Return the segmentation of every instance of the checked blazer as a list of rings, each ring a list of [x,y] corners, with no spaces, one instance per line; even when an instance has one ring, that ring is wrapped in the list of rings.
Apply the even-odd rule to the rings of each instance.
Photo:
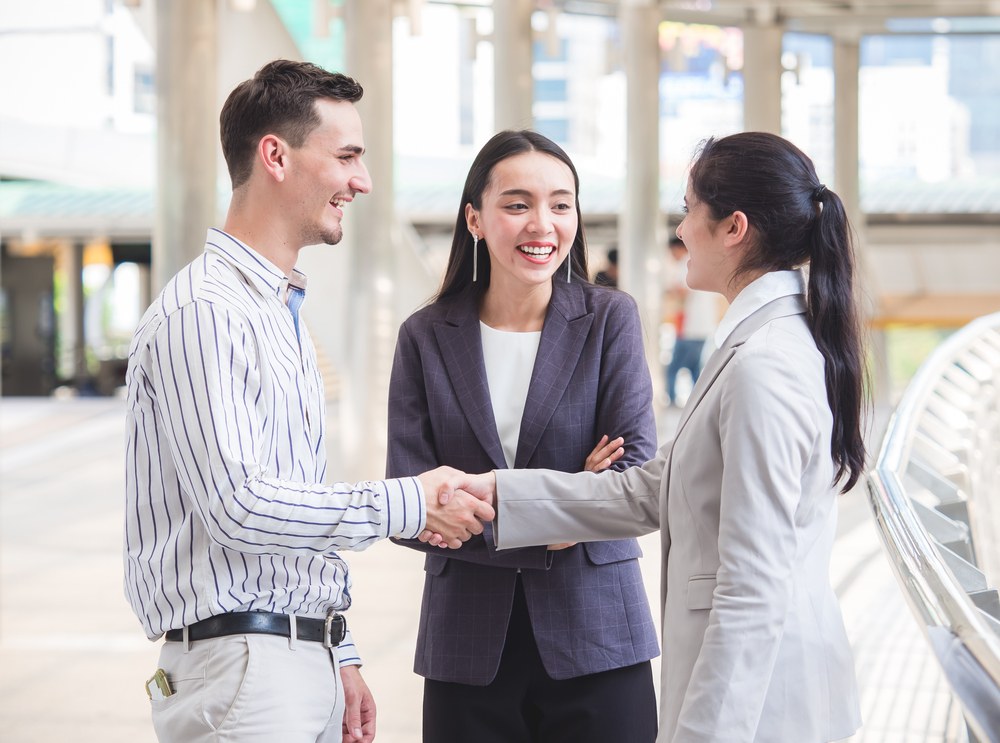
[[[521,575],[533,631],[544,667],[552,678],[565,679],[636,664],[659,655],[657,639],[637,559],[642,554],[635,539],[590,542],[555,552],[543,546],[497,552],[491,523],[481,535],[472,537],[460,550],[447,552],[412,541],[402,543],[425,552],[425,582],[415,658],[415,673],[433,680],[487,686],[497,673],[511,611],[517,575]],[[651,384],[636,303],[624,292],[589,284],[553,281],[553,293],[544,323],[521,424],[515,466],[578,472],[602,435],[625,437],[625,455],[614,465],[617,470],[645,462],[656,453],[656,435]],[[472,290],[417,311],[400,328],[390,383],[387,476],[414,474],[445,464],[471,473],[507,467],[492,409],[483,355],[477,297]]]

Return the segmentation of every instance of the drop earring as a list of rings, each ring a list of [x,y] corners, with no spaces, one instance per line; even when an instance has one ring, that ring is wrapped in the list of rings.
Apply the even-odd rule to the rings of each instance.
[[[571,272],[572,254],[571,250],[567,257],[566,261],[567,267],[567,275],[566,279],[567,283],[571,283]]]
[[[478,248],[479,236],[474,233],[472,234],[474,240],[473,247],[473,275],[472,279],[474,283],[477,281]]]

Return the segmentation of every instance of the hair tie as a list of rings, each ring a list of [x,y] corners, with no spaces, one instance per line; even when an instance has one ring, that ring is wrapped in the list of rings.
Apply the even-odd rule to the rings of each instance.
[[[818,202],[822,202],[827,190],[826,184],[821,184],[812,191],[811,198],[814,201]]]

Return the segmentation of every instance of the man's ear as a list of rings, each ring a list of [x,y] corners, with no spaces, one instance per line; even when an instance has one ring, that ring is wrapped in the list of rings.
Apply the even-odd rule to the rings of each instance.
[[[725,241],[726,245],[732,247],[742,244],[748,235],[749,229],[749,223],[746,214],[741,211],[735,211],[727,218],[725,226]]]
[[[471,203],[466,203],[465,214],[468,230],[474,235],[482,236],[478,212]]]
[[[265,172],[277,182],[282,182],[285,178],[288,161],[288,145],[278,135],[268,134],[260,139],[257,149],[257,155]]]

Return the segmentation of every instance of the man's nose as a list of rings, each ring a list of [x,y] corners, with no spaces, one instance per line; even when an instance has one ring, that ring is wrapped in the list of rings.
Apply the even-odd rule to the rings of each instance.
[[[363,161],[360,164],[360,172],[350,179],[349,185],[352,190],[358,193],[370,193],[372,189],[372,183],[370,175],[366,166]]]

